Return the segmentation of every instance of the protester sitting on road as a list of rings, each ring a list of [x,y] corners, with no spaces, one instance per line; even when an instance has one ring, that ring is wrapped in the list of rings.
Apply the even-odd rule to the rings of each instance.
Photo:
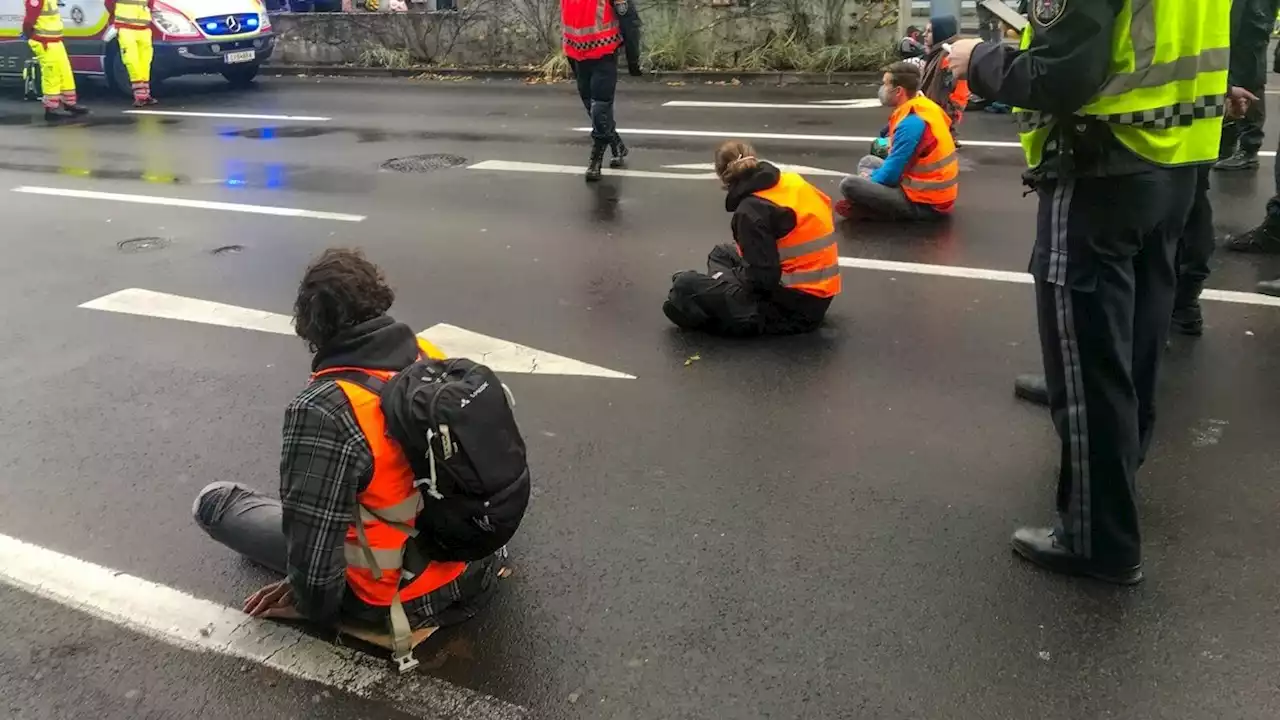
[[[899,51],[900,59],[905,60],[912,58],[921,57],[926,53],[926,46],[922,39],[920,30],[914,26],[908,26],[906,33],[899,45]]]
[[[413,567],[412,539],[401,528],[415,521],[411,510],[398,511],[419,499],[414,474],[398,444],[381,427],[380,401],[322,374],[340,369],[369,373],[401,371],[424,354],[438,358],[439,352],[386,314],[395,297],[379,269],[355,250],[328,249],[306,269],[294,306],[295,331],[313,350],[312,380],[285,409],[278,499],[236,482],[216,482],[203,489],[193,505],[195,520],[212,538],[249,559],[287,577],[252,594],[243,606],[250,616],[309,620],[320,624],[349,623],[386,625],[400,606],[413,628],[453,624],[473,616],[495,585],[498,562],[494,555],[473,563],[424,561]],[[403,550],[405,575],[391,559]],[[361,561],[366,557],[382,559],[372,569]]]
[[[889,156],[883,159],[867,155],[859,163],[857,174],[845,178],[839,186],[844,199],[836,204],[835,212],[844,218],[903,221],[937,220],[947,217],[952,210],[958,194],[958,162],[947,116],[935,102],[919,94],[921,75],[919,69],[910,63],[900,62],[890,66],[883,76],[879,97],[882,104],[893,108],[888,125],[880,134],[889,139]]]
[[[932,18],[927,28],[925,36],[928,48],[922,73],[921,92],[941,107],[946,114],[951,125],[953,138],[958,137],[958,127],[970,98],[970,92],[967,80],[958,80],[950,68],[949,53],[949,44],[958,35],[959,23],[953,15],[943,15]]]
[[[715,171],[727,192],[725,208],[734,215],[730,224],[735,243],[716,246],[707,257],[707,274],[694,271],[677,272],[662,311],[678,327],[731,336],[811,332],[821,324],[833,297],[841,291],[838,252],[834,237],[830,198],[797,174],[781,171],[770,163],[758,160],[754,148],[745,142],[728,141],[716,151]]]

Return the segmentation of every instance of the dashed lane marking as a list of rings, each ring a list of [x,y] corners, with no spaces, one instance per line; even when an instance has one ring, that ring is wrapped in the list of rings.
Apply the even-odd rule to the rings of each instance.
[[[157,110],[125,110],[124,114],[142,115],[228,119],[274,120],[304,122],[327,122],[333,118],[321,116],[283,115],[243,113],[229,113],[207,112]]]
[[[635,376],[506,340],[485,335],[446,323],[438,323],[418,334],[451,356],[466,357],[486,365],[498,372],[545,375],[585,376],[612,379],[635,379]],[[293,319],[287,315],[137,288],[130,288],[115,292],[81,304],[80,308],[244,329],[287,335],[294,335]]]
[[[839,266],[859,269],[961,278],[1023,284],[1033,284],[1033,277],[1027,273],[958,266],[937,265],[852,257],[839,257]],[[1239,304],[1274,307],[1280,307],[1280,298],[1255,293],[1209,289],[1205,289],[1201,295],[1202,299]]]
[[[242,658],[307,681],[318,682],[362,698],[390,704],[402,712],[418,718],[464,718],[468,720],[515,720],[527,717],[527,709],[418,673],[403,675],[393,671],[387,661],[314,638],[281,623],[251,618],[243,613],[175,589],[62,554],[0,534],[0,582],[184,649],[211,652]]]
[[[362,222],[367,216],[282,207],[211,201],[169,197],[115,193],[47,187],[22,186],[13,188],[13,192],[28,194],[141,204],[169,206],[279,216],[350,222]]]

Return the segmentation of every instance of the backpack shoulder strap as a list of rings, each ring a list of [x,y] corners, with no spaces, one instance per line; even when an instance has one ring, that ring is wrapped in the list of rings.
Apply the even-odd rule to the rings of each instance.
[[[344,380],[354,383],[368,390],[376,395],[381,395],[382,391],[386,385],[385,381],[368,373],[355,369],[339,368],[328,371],[322,371],[314,375],[315,380],[325,379]]]

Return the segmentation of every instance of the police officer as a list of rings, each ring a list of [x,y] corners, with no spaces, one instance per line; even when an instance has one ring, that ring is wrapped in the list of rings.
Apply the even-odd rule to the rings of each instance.
[[[1274,28],[1280,0],[1233,0],[1231,10],[1232,34],[1232,47],[1247,47],[1252,51],[1245,53],[1233,52],[1230,65],[1232,82],[1257,96],[1263,96],[1266,82],[1265,52]],[[1228,120],[1224,125],[1219,162],[1213,168],[1220,171],[1254,170],[1259,166],[1258,153],[1264,140],[1265,103],[1252,103],[1244,116]]]
[[[1134,477],[1150,441],[1154,414],[1152,398],[1175,295],[1175,251],[1195,193],[1198,166],[1216,161],[1226,100],[1229,45],[1229,0],[1130,3],[1126,0],[1033,0],[1020,49],[965,39],[952,44],[952,67],[981,96],[1016,106],[1029,170],[1024,177],[1039,197],[1037,236],[1029,268],[1035,279],[1039,329],[1052,413],[1062,446],[1057,498],[1058,522],[1050,528],[1019,528],[1012,537],[1013,549],[1027,560],[1054,571],[1129,585],[1143,579]]]
[[[589,182],[601,179],[604,151],[607,146],[611,151],[611,167],[622,167],[629,150],[616,131],[613,108],[616,89],[618,64],[617,49],[623,48],[631,76],[641,75],[639,59],[641,23],[636,8],[627,0],[561,0],[563,31],[563,48],[576,80],[580,96],[591,120],[593,146],[585,177]]]

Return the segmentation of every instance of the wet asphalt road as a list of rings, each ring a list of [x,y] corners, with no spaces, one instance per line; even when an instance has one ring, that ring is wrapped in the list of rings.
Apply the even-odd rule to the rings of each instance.
[[[254,92],[229,91],[215,81],[174,84],[162,110],[328,117],[322,121],[136,116],[102,95],[91,121],[46,129],[32,104],[0,101],[0,205],[7,230],[0,238],[0,317],[6,342],[0,360],[0,532],[231,605],[270,578],[207,541],[189,522],[191,498],[207,481],[232,479],[274,489],[281,409],[305,381],[308,353],[291,337],[78,309],[80,303],[131,286],[287,314],[302,266],[326,245],[358,245],[385,268],[398,293],[394,315],[420,328],[443,321],[632,374],[635,380],[515,375],[509,377],[538,477],[533,510],[513,547],[515,575],[483,617],[434,637],[419,650],[426,672],[555,718],[1273,718],[1280,714],[1274,569],[1280,563],[1275,440],[1280,309],[1209,302],[1206,336],[1172,343],[1164,376],[1157,441],[1141,477],[1148,582],[1128,591],[1045,575],[1011,558],[1006,537],[1016,525],[1049,519],[1057,447],[1046,413],[1012,398],[1012,376],[1040,366],[1028,285],[849,269],[826,329],[810,337],[733,342],[673,332],[658,310],[673,272],[701,265],[710,244],[728,240],[728,219],[715,181],[618,177],[587,187],[578,176],[456,169],[413,175],[378,170],[385,160],[419,153],[578,166],[586,161],[585,117],[570,88],[501,83],[411,84],[268,77]],[[925,233],[875,226],[845,227],[841,255],[1022,271],[1030,246],[1035,201],[1021,196],[1018,150],[966,147],[958,217]],[[860,89],[626,86],[620,91],[620,128],[871,136],[883,122],[882,110],[662,108],[672,99],[799,103],[868,94]],[[256,717],[257,708],[208,705],[237,685],[223,676],[237,663],[156,648],[95,625],[82,644],[140,668],[139,687],[164,671],[140,658],[166,651],[203,692],[146,697],[155,717]],[[22,185],[268,205],[367,215],[360,224],[14,193]],[[1215,198],[1221,230],[1250,227],[1271,192],[1271,158],[1256,175],[1217,179]],[[633,170],[710,161],[714,137],[630,135]],[[835,170],[853,167],[865,142],[757,140],[767,158]],[[1280,261],[1219,255],[1211,287],[1242,291],[1280,273]],[[46,604],[3,592],[0,602],[28,619],[7,638],[75,636]],[[48,683],[16,681],[18,717],[58,717]],[[965,140],[1014,140],[1008,117],[973,114],[963,130]],[[110,717],[120,699],[86,691],[66,696],[78,713]],[[39,651],[4,650],[0,673],[30,679]],[[153,235],[169,241],[161,250],[122,253],[116,243]],[[76,668],[78,682],[107,683],[105,662]],[[287,706],[311,701],[310,687],[263,697]],[[362,710],[335,697],[331,717],[360,718]]]

